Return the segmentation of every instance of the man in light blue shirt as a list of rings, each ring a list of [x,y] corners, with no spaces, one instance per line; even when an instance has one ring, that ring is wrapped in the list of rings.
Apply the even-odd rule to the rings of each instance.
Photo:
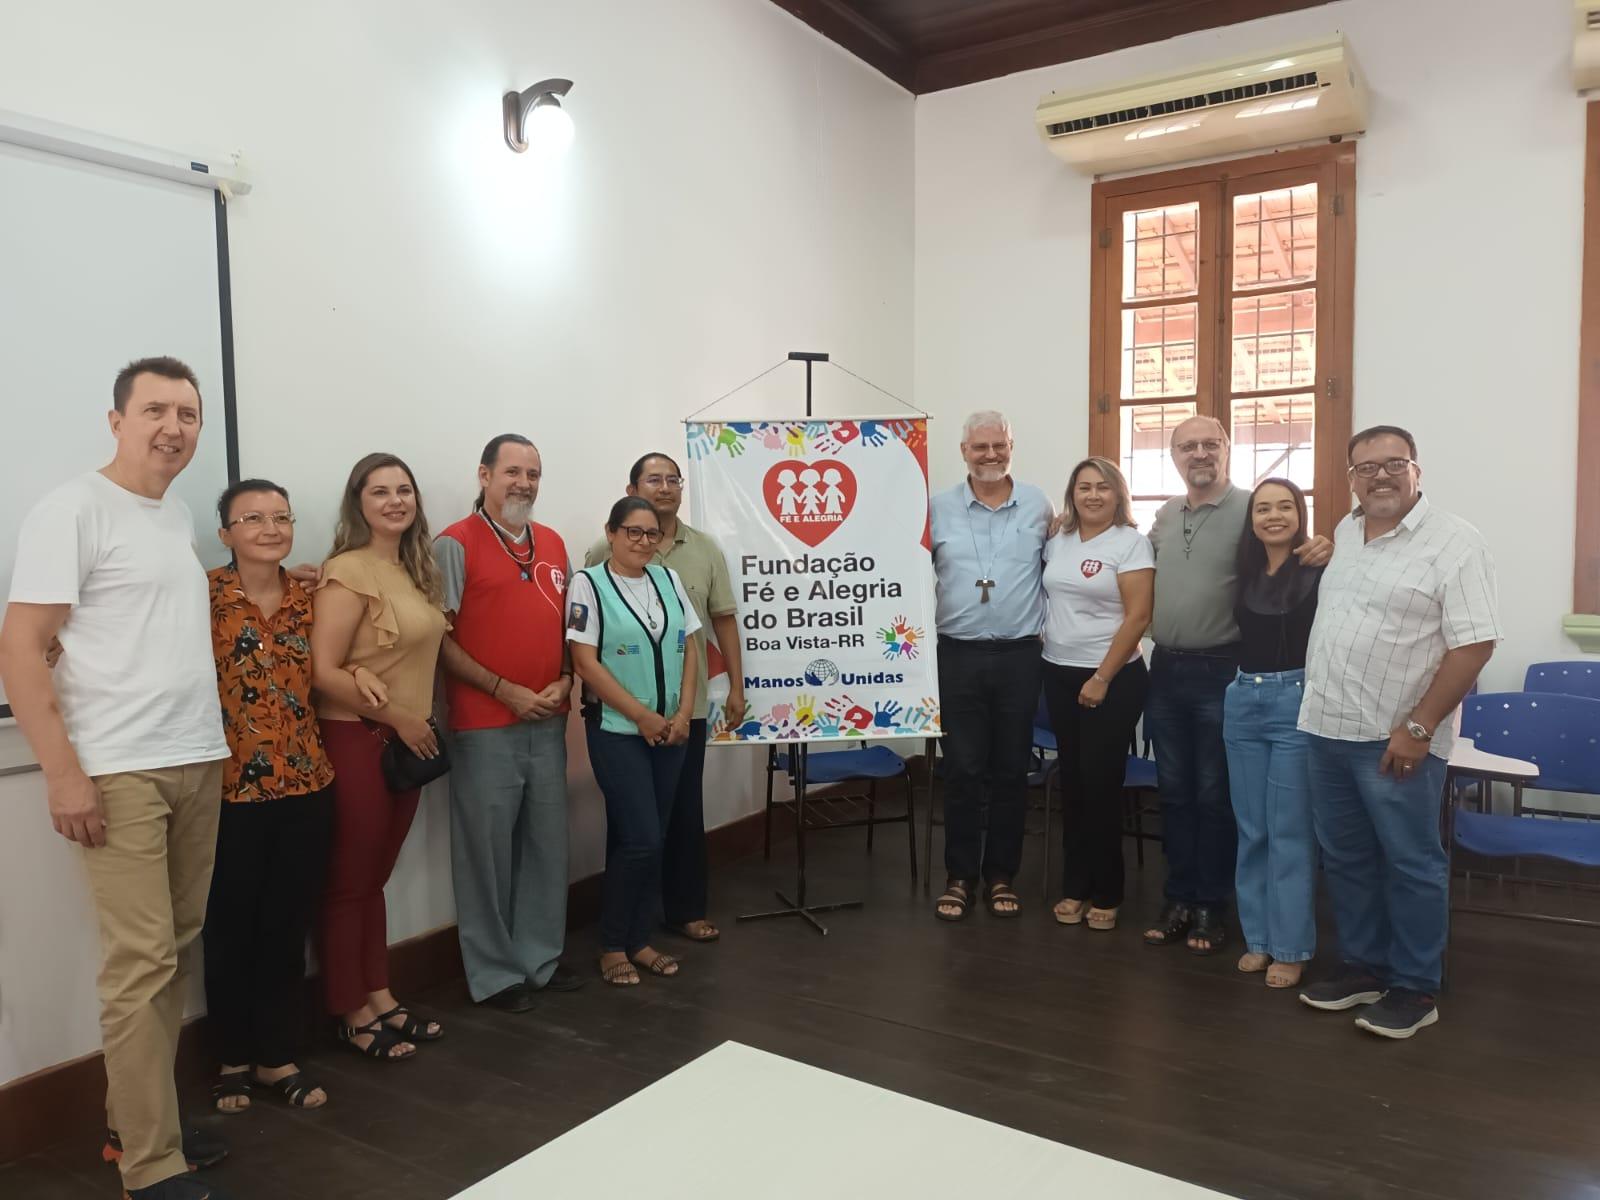
[[[935,908],[938,918],[951,921],[963,918],[981,877],[986,886],[985,901],[994,916],[1015,917],[1021,909],[1013,886],[1022,852],[1028,766],[1042,674],[1040,635],[1045,617],[1042,552],[1054,513],[1042,490],[1013,480],[1009,474],[1013,443],[1010,424],[1000,412],[986,411],[973,414],[964,424],[961,451],[969,472],[964,482],[931,498],[931,540],[937,587],[936,614],[946,787],[946,887]],[[980,816],[987,795],[987,839]]]

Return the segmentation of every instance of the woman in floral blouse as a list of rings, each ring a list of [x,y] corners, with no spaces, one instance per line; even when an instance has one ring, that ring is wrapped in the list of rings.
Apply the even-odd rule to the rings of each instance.
[[[213,641],[222,711],[231,757],[226,765],[216,859],[204,929],[206,1002],[222,1065],[212,1093],[219,1111],[236,1113],[248,1107],[251,1088],[265,1088],[295,1107],[318,1108],[328,1099],[323,1089],[300,1072],[293,1059],[304,991],[306,937],[324,887],[333,828],[332,767],[324,750],[311,700],[311,593],[280,567],[293,545],[294,517],[284,488],[256,478],[232,485],[219,499],[220,538],[233,554],[232,564],[209,572]],[[376,705],[384,702],[383,684],[362,670],[355,681]]]

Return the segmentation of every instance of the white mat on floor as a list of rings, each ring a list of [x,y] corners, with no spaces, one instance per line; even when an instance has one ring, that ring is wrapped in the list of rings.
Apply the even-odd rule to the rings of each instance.
[[[899,1198],[1003,1195],[1030,1197],[1098,1196],[1129,1200],[1199,1200],[1221,1194],[729,1041],[458,1195],[457,1200],[508,1200],[635,1195],[660,1200],[813,1200],[842,1197]]]

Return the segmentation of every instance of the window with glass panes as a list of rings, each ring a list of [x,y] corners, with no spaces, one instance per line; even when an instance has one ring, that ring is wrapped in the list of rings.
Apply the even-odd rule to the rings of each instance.
[[[1095,246],[1091,274],[1090,449],[1120,464],[1129,481],[1139,526],[1148,532],[1156,508],[1185,489],[1168,453],[1172,430],[1191,415],[1209,415],[1222,422],[1232,439],[1231,478],[1244,489],[1269,476],[1288,477],[1306,489],[1316,530],[1327,534],[1350,506],[1344,454],[1350,431],[1350,381],[1354,247],[1354,145],[1343,143],[1095,184],[1093,201]]]

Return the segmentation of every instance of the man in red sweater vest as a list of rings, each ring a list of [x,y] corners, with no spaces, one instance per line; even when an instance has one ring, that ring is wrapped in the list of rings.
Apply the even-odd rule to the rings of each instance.
[[[564,604],[570,561],[559,533],[530,520],[543,471],[539,453],[527,437],[505,433],[487,443],[478,470],[480,493],[471,515],[445,529],[435,541],[435,556],[444,579],[445,607],[453,628],[442,649],[449,713],[452,873],[461,949],[472,999],[514,1012],[532,1008],[538,989],[571,990],[582,981],[559,961],[564,942],[568,877],[568,830],[565,729],[572,672],[564,638]]]

